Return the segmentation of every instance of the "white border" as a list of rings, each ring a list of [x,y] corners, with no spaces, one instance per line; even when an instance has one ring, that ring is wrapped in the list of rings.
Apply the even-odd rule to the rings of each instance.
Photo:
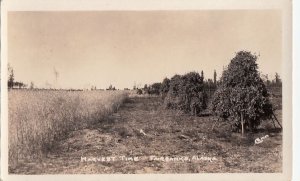
[[[284,130],[283,145],[285,149],[283,163],[283,173],[269,174],[219,174],[161,174],[115,175],[110,175],[106,174],[100,175],[59,175],[37,176],[8,175],[7,164],[7,135],[7,82],[1,81],[1,110],[1,178],[5,180],[41,180],[41,178],[47,180],[60,179],[81,180],[87,177],[91,180],[101,179],[110,180],[127,179],[133,179],[137,177],[141,179],[162,180],[168,179],[177,180],[195,180],[200,178],[206,180],[242,180],[270,180],[274,181],[279,180],[287,180],[291,174],[291,169],[288,162],[291,160],[291,113],[291,97],[292,93],[291,89],[292,85],[291,78],[292,63],[291,50],[291,2],[287,0],[204,0],[191,0],[187,1],[177,0],[105,0],[98,1],[92,0],[90,1],[82,0],[23,0],[19,1],[15,0],[7,0],[2,3],[1,11],[1,20],[2,24],[1,29],[1,58],[2,62],[1,71],[1,80],[7,80],[7,58],[6,53],[8,48],[4,46],[7,41],[6,32],[6,25],[7,11],[47,11],[78,10],[82,11],[109,10],[199,10],[206,10],[213,9],[217,10],[224,9],[281,9],[283,14],[283,34],[284,38],[282,42],[283,60],[285,60],[283,67],[284,76],[282,76],[284,84],[283,89],[283,110]]]
[[[299,53],[300,47],[300,23],[299,25],[300,17],[300,2],[296,0],[293,3],[293,109],[295,110],[299,110],[300,108],[300,99],[299,95],[300,89],[300,71],[299,73],[300,67],[300,51]],[[293,170],[293,180],[296,181],[300,180],[300,154],[299,156],[300,150],[300,131],[299,133],[300,125],[300,115],[299,111],[294,111],[293,116]]]
[[[49,11],[72,10],[90,11],[97,10],[188,10],[211,9],[274,9],[278,8],[280,9],[287,4],[288,0],[222,0],[190,0],[188,1],[176,0],[113,0],[50,0],[7,0],[3,3],[8,10],[21,11],[34,11],[45,10]]]

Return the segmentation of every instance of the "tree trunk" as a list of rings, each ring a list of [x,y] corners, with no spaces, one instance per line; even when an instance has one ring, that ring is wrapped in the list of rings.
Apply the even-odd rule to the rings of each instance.
[[[242,135],[244,135],[244,121],[243,114],[241,114],[241,123],[242,131]]]

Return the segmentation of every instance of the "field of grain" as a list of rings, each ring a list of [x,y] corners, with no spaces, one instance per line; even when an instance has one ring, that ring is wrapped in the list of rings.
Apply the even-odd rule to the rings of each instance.
[[[105,119],[109,115],[118,110],[119,107],[127,97],[127,93],[123,91],[68,91],[46,90],[9,90],[8,95],[8,105],[9,111],[8,115],[9,133],[9,165],[11,169],[21,163],[31,159],[39,159],[44,155],[49,153],[49,151],[55,147],[55,142],[66,138],[69,132],[85,128]]]

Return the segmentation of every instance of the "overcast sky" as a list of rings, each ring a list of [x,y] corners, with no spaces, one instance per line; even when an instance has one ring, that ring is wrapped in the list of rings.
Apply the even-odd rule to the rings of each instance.
[[[219,78],[223,69],[238,50],[247,50],[261,54],[258,62],[260,71],[272,78],[277,71],[281,76],[281,15],[279,11],[269,10],[251,11],[144,11],[68,12],[9,12],[8,17],[8,61],[15,71],[15,79],[29,84],[32,80],[38,87],[45,87],[47,83],[62,88],[90,88],[93,84],[99,88],[106,88],[111,84],[121,89],[126,87],[132,88],[134,83],[142,85],[160,81],[165,77],[171,77],[176,73],[181,74],[191,71],[204,71],[205,78],[212,78],[214,69],[216,70]],[[58,80],[56,84],[54,70],[58,71]]]

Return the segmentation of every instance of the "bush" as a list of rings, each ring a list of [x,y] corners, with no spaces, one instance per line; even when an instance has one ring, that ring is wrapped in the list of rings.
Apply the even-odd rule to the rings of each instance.
[[[161,85],[160,92],[162,96],[163,100],[165,98],[169,90],[170,84],[170,79],[166,78],[165,78],[162,83]]]
[[[160,93],[161,85],[163,84],[159,83],[153,83],[152,85],[148,87],[148,94],[160,95]]]
[[[245,51],[239,51],[236,55],[231,61],[229,65],[227,70],[223,71],[220,84],[217,90],[214,95],[212,103],[211,108],[214,114],[226,119],[230,120],[233,124],[240,129],[242,128],[242,133],[244,132],[243,128],[246,127],[252,130],[256,128],[261,122],[261,120],[270,119],[273,113],[272,106],[269,99],[269,95],[263,81],[260,77],[257,64],[256,65],[257,56],[253,55],[249,52]]]
[[[189,112],[194,115],[196,115],[206,108],[206,104],[207,98],[205,91],[204,93],[203,84],[203,77],[200,76],[199,73],[194,72],[190,72],[182,76],[178,75],[176,75],[171,78],[168,92],[164,101],[165,106],[168,108],[181,110],[185,112]]]
[[[137,89],[137,94],[140,95],[143,93],[142,89]]]

